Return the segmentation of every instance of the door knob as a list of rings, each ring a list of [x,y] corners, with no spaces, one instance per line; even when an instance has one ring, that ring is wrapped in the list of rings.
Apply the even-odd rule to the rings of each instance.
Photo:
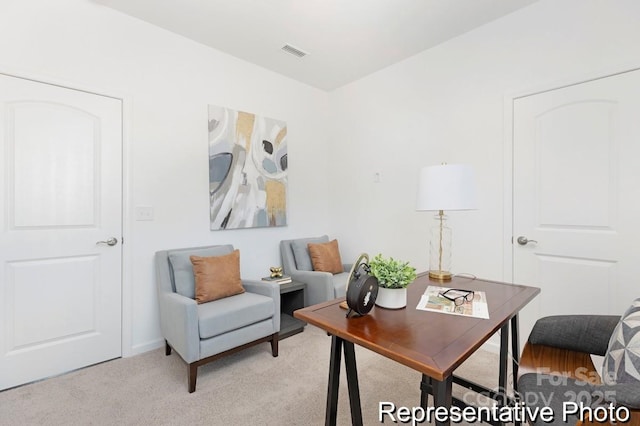
[[[104,241],[100,241],[96,242],[96,245],[105,244],[111,246],[113,246],[117,244],[118,242],[117,238],[113,237],[112,237]]]
[[[518,244],[522,245],[526,245],[529,243],[539,243],[535,240],[530,240],[526,238],[528,237],[523,236],[519,236],[517,239]]]

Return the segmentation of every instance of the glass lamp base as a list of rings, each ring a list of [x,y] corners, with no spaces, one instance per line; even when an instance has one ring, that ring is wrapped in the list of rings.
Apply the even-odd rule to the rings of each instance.
[[[447,271],[434,270],[430,270],[429,273],[429,278],[440,281],[450,281],[452,277],[451,273]]]

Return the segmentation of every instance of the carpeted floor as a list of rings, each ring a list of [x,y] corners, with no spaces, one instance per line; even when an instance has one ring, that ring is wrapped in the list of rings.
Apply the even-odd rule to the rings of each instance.
[[[137,356],[112,361],[32,384],[0,392],[0,425],[196,425],[323,425],[324,420],[329,361],[330,339],[324,332],[312,326],[307,326],[304,332],[280,342],[279,357],[273,359],[268,342],[199,368],[197,391],[190,395],[187,390],[187,367],[175,352],[167,358],[160,349]],[[356,352],[364,425],[378,425],[378,405],[380,401],[388,401],[400,406],[414,407],[420,404],[419,373],[356,345]],[[457,374],[493,388],[497,385],[497,354],[480,350],[457,370]],[[343,365],[338,408],[338,425],[351,425],[346,381]],[[454,395],[462,397],[465,391],[454,386]]]

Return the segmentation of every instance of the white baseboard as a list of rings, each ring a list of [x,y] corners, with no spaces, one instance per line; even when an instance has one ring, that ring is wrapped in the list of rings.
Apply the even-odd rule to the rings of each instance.
[[[164,340],[161,338],[144,343],[136,345],[131,348],[131,353],[122,356],[124,357],[129,357],[137,355],[153,350],[160,348],[164,346]],[[480,349],[487,351],[491,353],[499,354],[500,347],[499,336],[494,336],[483,344]]]
[[[164,346],[164,340],[160,338],[160,339],[153,340],[148,342],[132,346],[131,352],[123,357],[128,357],[137,355],[153,350],[160,348]]]

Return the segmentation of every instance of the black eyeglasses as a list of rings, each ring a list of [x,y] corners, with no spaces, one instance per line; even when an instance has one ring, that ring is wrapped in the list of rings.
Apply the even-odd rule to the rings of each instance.
[[[459,306],[465,303],[465,301],[471,302],[474,298],[474,291],[458,289],[449,289],[444,292],[439,293],[439,295],[445,298],[454,302],[455,306]]]

